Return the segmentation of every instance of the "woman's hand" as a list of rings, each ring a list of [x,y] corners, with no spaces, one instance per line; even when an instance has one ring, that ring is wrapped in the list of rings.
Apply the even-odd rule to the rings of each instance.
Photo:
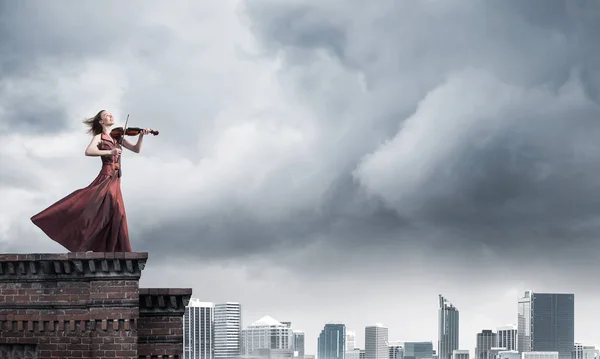
[[[141,133],[140,134],[140,135],[144,135],[148,134],[153,130],[149,129],[143,129]]]
[[[121,153],[121,149],[119,148],[115,148],[110,151],[110,155],[114,156],[122,154]]]

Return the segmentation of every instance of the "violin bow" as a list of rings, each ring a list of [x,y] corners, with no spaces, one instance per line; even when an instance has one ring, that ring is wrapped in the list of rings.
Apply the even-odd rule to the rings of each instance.
[[[128,113],[126,120],[123,130],[123,133],[119,141],[119,144],[121,148],[121,152],[122,150],[122,148],[123,140],[124,140],[127,129],[128,119],[129,119],[129,115]],[[122,167],[122,156],[123,152],[122,151],[121,154],[119,157],[119,177],[121,177],[122,173],[121,169]]]
[[[128,120],[129,116],[129,114],[128,113],[126,120],[123,131],[123,135],[122,135],[120,140],[119,143],[121,145],[122,145],[127,129]]]

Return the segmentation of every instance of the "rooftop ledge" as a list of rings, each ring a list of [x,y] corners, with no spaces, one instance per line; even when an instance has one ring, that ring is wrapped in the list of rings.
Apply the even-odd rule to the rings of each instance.
[[[182,316],[185,312],[185,308],[188,304],[192,293],[192,288],[139,288],[139,308],[141,316],[151,316],[155,315],[162,316],[167,315]]]
[[[148,252],[72,252],[70,253],[43,253],[21,254],[0,254],[0,262],[29,261],[62,261],[78,259],[148,259]]]
[[[77,252],[73,253],[46,253],[24,254],[0,254],[0,282],[28,282],[66,280],[74,280],[139,279],[147,261],[148,253],[142,252]]]

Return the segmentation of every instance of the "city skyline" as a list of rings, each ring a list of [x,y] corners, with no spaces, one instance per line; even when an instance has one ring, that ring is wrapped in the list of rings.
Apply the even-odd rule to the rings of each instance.
[[[316,354],[316,336],[327,322],[340,322],[356,332],[357,345],[364,346],[364,327],[378,322],[388,327],[390,341],[431,341],[437,350],[438,298],[440,292],[461,310],[459,348],[474,349],[477,332],[517,322],[517,299],[526,291],[576,293],[574,340],[599,345],[600,326],[584,319],[600,317],[598,274],[600,270],[600,72],[600,4],[596,1],[537,0],[353,1],[334,0],[106,1],[0,1],[0,253],[63,253],[67,251],[30,222],[30,217],[96,177],[102,160],[83,155],[91,139],[82,121],[104,108],[113,114],[117,124],[146,128],[160,131],[160,136],[145,136],[142,152],[123,151],[121,185],[132,249],[150,254],[140,285],[147,288],[192,288],[194,296],[217,303],[236,301],[244,306],[243,322],[249,324],[268,314],[306,332],[306,353]]]
[[[510,346],[518,336],[514,334],[519,326],[518,324],[491,326],[486,327],[471,335],[475,338],[473,347],[461,347],[459,343],[458,351],[468,351],[473,359],[490,359],[487,353],[495,346],[494,343],[501,341],[507,343],[508,350],[512,350]],[[356,333],[362,331],[355,328],[350,328],[340,321],[330,321],[324,323],[325,329],[320,330],[321,336],[328,328],[334,328],[343,327],[343,333],[347,334],[337,339],[345,342],[346,348],[346,352],[355,348],[366,350],[365,336],[363,336],[363,341],[361,346],[357,339]],[[438,345],[438,339],[437,339],[404,340],[400,338],[393,338],[389,336],[389,328],[380,322],[375,324],[367,324],[362,327],[363,334],[370,328],[383,327],[385,330],[385,335],[389,343],[424,342],[431,342],[433,348],[437,351]],[[455,307],[442,295],[438,295],[438,326],[440,323],[440,308],[450,308],[454,311]],[[593,343],[593,341],[586,342],[580,341],[575,337],[574,344],[581,343],[587,346],[594,346],[600,349],[600,345]],[[305,330],[301,331],[304,337],[304,348],[310,348],[310,336],[307,344]],[[294,331],[298,330],[293,321],[287,322],[280,322],[291,327]],[[348,349],[347,343],[349,335],[353,337],[352,349]],[[518,309],[524,297],[522,295],[515,299]],[[269,315],[261,316],[260,322],[266,318],[275,322],[277,320]],[[304,349],[305,355],[314,355],[318,353],[318,349],[311,353],[309,349]],[[539,294],[559,296],[569,294],[561,293],[549,294],[545,293],[534,293]],[[519,322],[519,313],[517,308],[517,313],[515,313],[515,323]],[[530,289],[524,292],[526,298],[529,293],[533,293]],[[315,342],[319,340],[318,333],[315,337]],[[478,357],[478,350],[484,355]],[[478,343],[483,343],[482,347],[478,348]],[[483,334],[482,341],[478,342]],[[500,336],[499,332],[504,332]],[[241,316],[244,317],[243,311]],[[576,326],[577,320],[574,321]]]

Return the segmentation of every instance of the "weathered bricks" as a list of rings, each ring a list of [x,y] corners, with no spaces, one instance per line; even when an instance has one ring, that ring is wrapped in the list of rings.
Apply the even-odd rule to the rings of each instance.
[[[166,288],[154,288],[148,289],[141,288],[139,292],[139,312],[140,316],[138,330],[138,352],[139,358],[150,358],[156,356],[160,358],[180,358],[182,354],[183,336],[183,318],[187,304],[192,293],[192,289]]]
[[[147,253],[89,253],[41,254],[0,254],[0,359],[9,358],[67,359],[72,358],[116,358],[133,359],[148,357],[180,358],[182,354],[182,318],[184,309],[191,295],[191,289],[139,289],[139,279],[147,259]],[[150,320],[142,313],[150,313]],[[140,333],[143,343],[139,343]]]

